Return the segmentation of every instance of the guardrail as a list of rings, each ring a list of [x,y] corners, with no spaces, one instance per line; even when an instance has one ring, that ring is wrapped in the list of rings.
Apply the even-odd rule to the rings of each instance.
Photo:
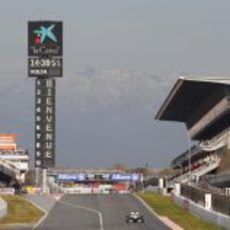
[[[219,194],[213,193],[209,191],[194,187],[185,184],[181,184],[181,195],[184,197],[188,198],[188,199],[193,201],[204,206],[205,204],[205,194],[209,193],[210,195],[211,193],[211,202],[212,210],[219,212],[226,215],[230,216],[230,197],[224,196]]]
[[[198,189],[194,187],[184,184],[181,184],[181,195],[191,200],[192,200],[197,203],[203,205],[205,204],[205,194],[206,192],[204,190]]]
[[[216,194],[212,194],[212,206],[213,210],[217,211],[230,216],[230,198],[222,195]]]
[[[230,217],[226,215],[220,213],[206,208],[182,196],[178,195],[175,194],[173,197],[174,202],[178,205],[184,208],[198,216],[208,221],[224,227],[224,229],[229,229],[230,223]]]

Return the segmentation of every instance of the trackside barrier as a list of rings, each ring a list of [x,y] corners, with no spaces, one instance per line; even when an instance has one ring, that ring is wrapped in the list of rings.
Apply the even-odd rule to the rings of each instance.
[[[230,216],[230,197],[222,196],[224,195],[214,194],[213,192],[212,197],[212,207],[215,211],[223,213]]]
[[[181,185],[178,183],[176,183],[175,186],[175,193],[176,195],[180,195],[181,193]]]
[[[10,187],[3,187],[5,188],[0,188],[0,194],[3,195],[15,195],[15,189]]]
[[[152,185],[148,186],[145,188],[145,191],[158,193],[159,191],[159,187],[157,186],[150,186]]]
[[[205,194],[208,193],[204,190],[198,189],[194,187],[184,184],[180,184],[181,188],[181,195],[201,205],[205,206]]]
[[[7,213],[7,204],[0,196],[0,218],[3,218]]]
[[[163,178],[159,178],[159,188],[162,189],[164,188],[164,179]]]
[[[230,197],[229,197],[214,193],[198,188],[183,184],[181,184],[181,195],[195,202],[215,211],[222,213],[222,214],[230,216]]]
[[[206,194],[205,195],[205,208],[209,210],[213,209],[212,208],[212,194],[208,193]]]
[[[158,192],[163,195],[166,195],[167,193],[167,191],[166,182],[164,178],[159,178],[158,182],[159,180],[158,185],[159,183],[159,188]]]
[[[212,210],[209,210],[202,206],[184,197],[174,194],[173,197],[174,203],[175,203],[179,206],[184,208],[205,220],[209,222],[211,222],[223,227],[228,230],[230,230],[230,217],[226,215],[216,212]]]
[[[178,183],[175,187],[174,193],[172,193],[172,198],[173,200],[176,204],[193,213],[208,221],[216,224],[222,226],[227,229],[230,229],[230,219],[228,206],[228,202],[227,201],[225,205],[223,205],[225,199],[226,202],[226,197],[221,196],[216,194],[207,193],[206,191],[203,191],[187,185],[182,185]],[[219,210],[216,208],[215,203],[219,204]],[[223,214],[223,207],[225,207],[225,214]],[[196,190],[198,191],[196,194]],[[218,211],[222,211],[222,213],[220,212]]]

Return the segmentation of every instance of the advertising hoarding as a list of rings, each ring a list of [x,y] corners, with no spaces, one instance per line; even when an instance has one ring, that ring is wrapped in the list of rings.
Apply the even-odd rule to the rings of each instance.
[[[128,173],[124,174],[117,173],[109,174],[97,174],[77,173],[64,173],[62,174],[58,174],[56,178],[58,182],[59,181],[99,181],[97,180],[104,181],[123,182],[140,182],[142,178],[142,176],[141,174],[131,173],[133,174]]]
[[[62,29],[62,22],[60,21],[29,21],[28,24],[28,56],[47,56],[45,57],[54,56],[62,56],[63,53],[62,46],[63,48],[62,39],[63,34]]]
[[[59,181],[85,181],[86,179],[86,175],[83,173],[80,173],[76,174],[58,174],[56,179]]]

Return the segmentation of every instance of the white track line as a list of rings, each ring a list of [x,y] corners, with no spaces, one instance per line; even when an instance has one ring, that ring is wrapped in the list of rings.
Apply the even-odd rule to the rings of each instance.
[[[33,201],[28,199],[27,197],[26,200],[33,204],[33,205],[39,209],[46,214],[44,214],[44,216],[31,228],[33,229],[37,228],[46,218],[48,216],[48,212],[44,209],[42,208],[34,202]]]
[[[87,211],[92,212],[97,214],[99,218],[100,230],[104,230],[103,223],[102,213],[100,211],[90,208],[82,206],[76,205],[69,203],[61,201],[57,201],[60,203],[68,206],[74,207],[80,209],[86,210]]]

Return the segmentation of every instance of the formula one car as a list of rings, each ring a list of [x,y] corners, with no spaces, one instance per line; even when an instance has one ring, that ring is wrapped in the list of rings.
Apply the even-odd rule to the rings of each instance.
[[[144,223],[144,216],[142,215],[138,212],[130,212],[130,214],[126,216],[126,223]]]

